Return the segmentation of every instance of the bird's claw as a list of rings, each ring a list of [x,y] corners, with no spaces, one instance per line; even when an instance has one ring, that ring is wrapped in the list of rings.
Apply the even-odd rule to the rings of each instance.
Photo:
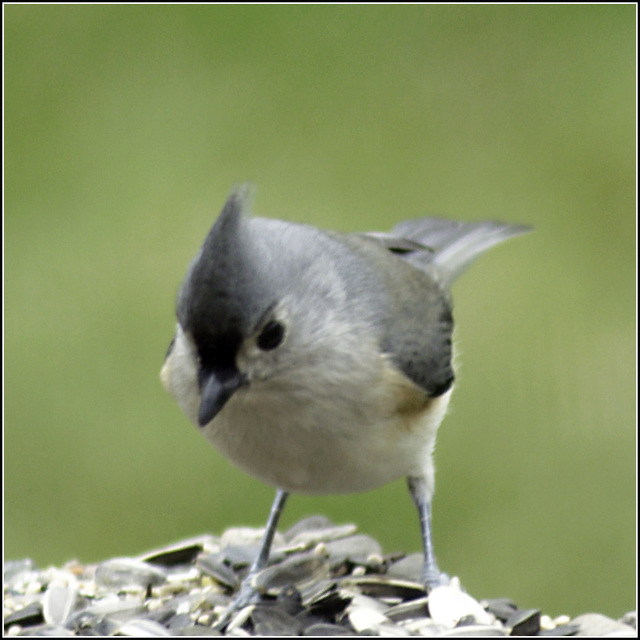
[[[246,608],[260,602],[260,594],[250,582],[248,579],[241,585],[237,595],[225,610],[217,621],[213,626],[213,629],[222,632],[227,628],[237,614]]]

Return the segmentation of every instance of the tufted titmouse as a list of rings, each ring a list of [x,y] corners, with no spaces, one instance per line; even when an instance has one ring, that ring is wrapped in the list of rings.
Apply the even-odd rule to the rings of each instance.
[[[389,233],[342,234],[293,223],[247,216],[248,188],[244,186],[233,191],[187,272],[177,299],[177,327],[161,373],[162,382],[188,417],[213,445],[241,469],[278,488],[259,553],[239,594],[239,605],[247,604],[254,596],[250,579],[267,564],[271,542],[288,493],[318,494],[368,491],[405,475],[413,501],[419,511],[424,551],[423,581],[427,590],[447,580],[436,564],[431,535],[431,502],[434,489],[433,452],[437,429],[445,414],[454,383],[452,334],[453,324],[449,286],[483,251],[504,240],[527,231],[528,227],[493,222],[461,223],[431,217],[401,222]]]

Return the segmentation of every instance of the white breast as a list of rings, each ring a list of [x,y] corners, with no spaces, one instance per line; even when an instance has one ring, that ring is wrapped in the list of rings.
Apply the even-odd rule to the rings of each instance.
[[[429,487],[433,485],[432,455],[437,429],[445,414],[449,402],[451,390],[439,397],[426,401],[421,391],[398,371],[385,356],[379,357],[367,367],[358,367],[359,379],[354,370],[334,385],[304,383],[284,385],[261,381],[238,390],[212,422],[200,429],[209,441],[241,469],[267,483],[291,492],[313,494],[358,492],[375,488],[403,476],[427,477]],[[162,382],[192,422],[196,425],[200,399],[197,382],[197,365],[189,339],[178,329],[174,347],[161,373]]]

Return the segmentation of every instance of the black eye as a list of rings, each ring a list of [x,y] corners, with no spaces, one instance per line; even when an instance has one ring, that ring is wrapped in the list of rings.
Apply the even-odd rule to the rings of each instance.
[[[272,350],[276,348],[281,344],[284,337],[285,329],[283,325],[279,322],[271,319],[264,327],[257,338],[257,345],[261,350],[266,351]]]

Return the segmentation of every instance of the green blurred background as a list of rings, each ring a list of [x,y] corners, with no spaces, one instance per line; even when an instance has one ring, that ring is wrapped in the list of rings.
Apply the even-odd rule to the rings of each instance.
[[[235,182],[249,180],[258,185],[256,213],[350,231],[389,228],[401,219],[434,213],[467,220],[493,218],[534,225],[535,233],[509,242],[484,256],[454,288],[459,356],[458,387],[438,442],[435,540],[440,564],[478,598],[505,596],[553,615],[594,610],[616,617],[635,606],[636,562],[635,5],[174,6],[7,5],[5,21],[5,558],[31,557],[40,565],[131,554],[195,533],[264,522],[274,491],[233,468],[199,436],[159,385],[158,373],[173,330],[175,294],[186,267]],[[387,551],[420,549],[418,523],[403,480],[363,495],[291,499],[281,526],[318,511],[339,522],[352,521],[379,539]]]

